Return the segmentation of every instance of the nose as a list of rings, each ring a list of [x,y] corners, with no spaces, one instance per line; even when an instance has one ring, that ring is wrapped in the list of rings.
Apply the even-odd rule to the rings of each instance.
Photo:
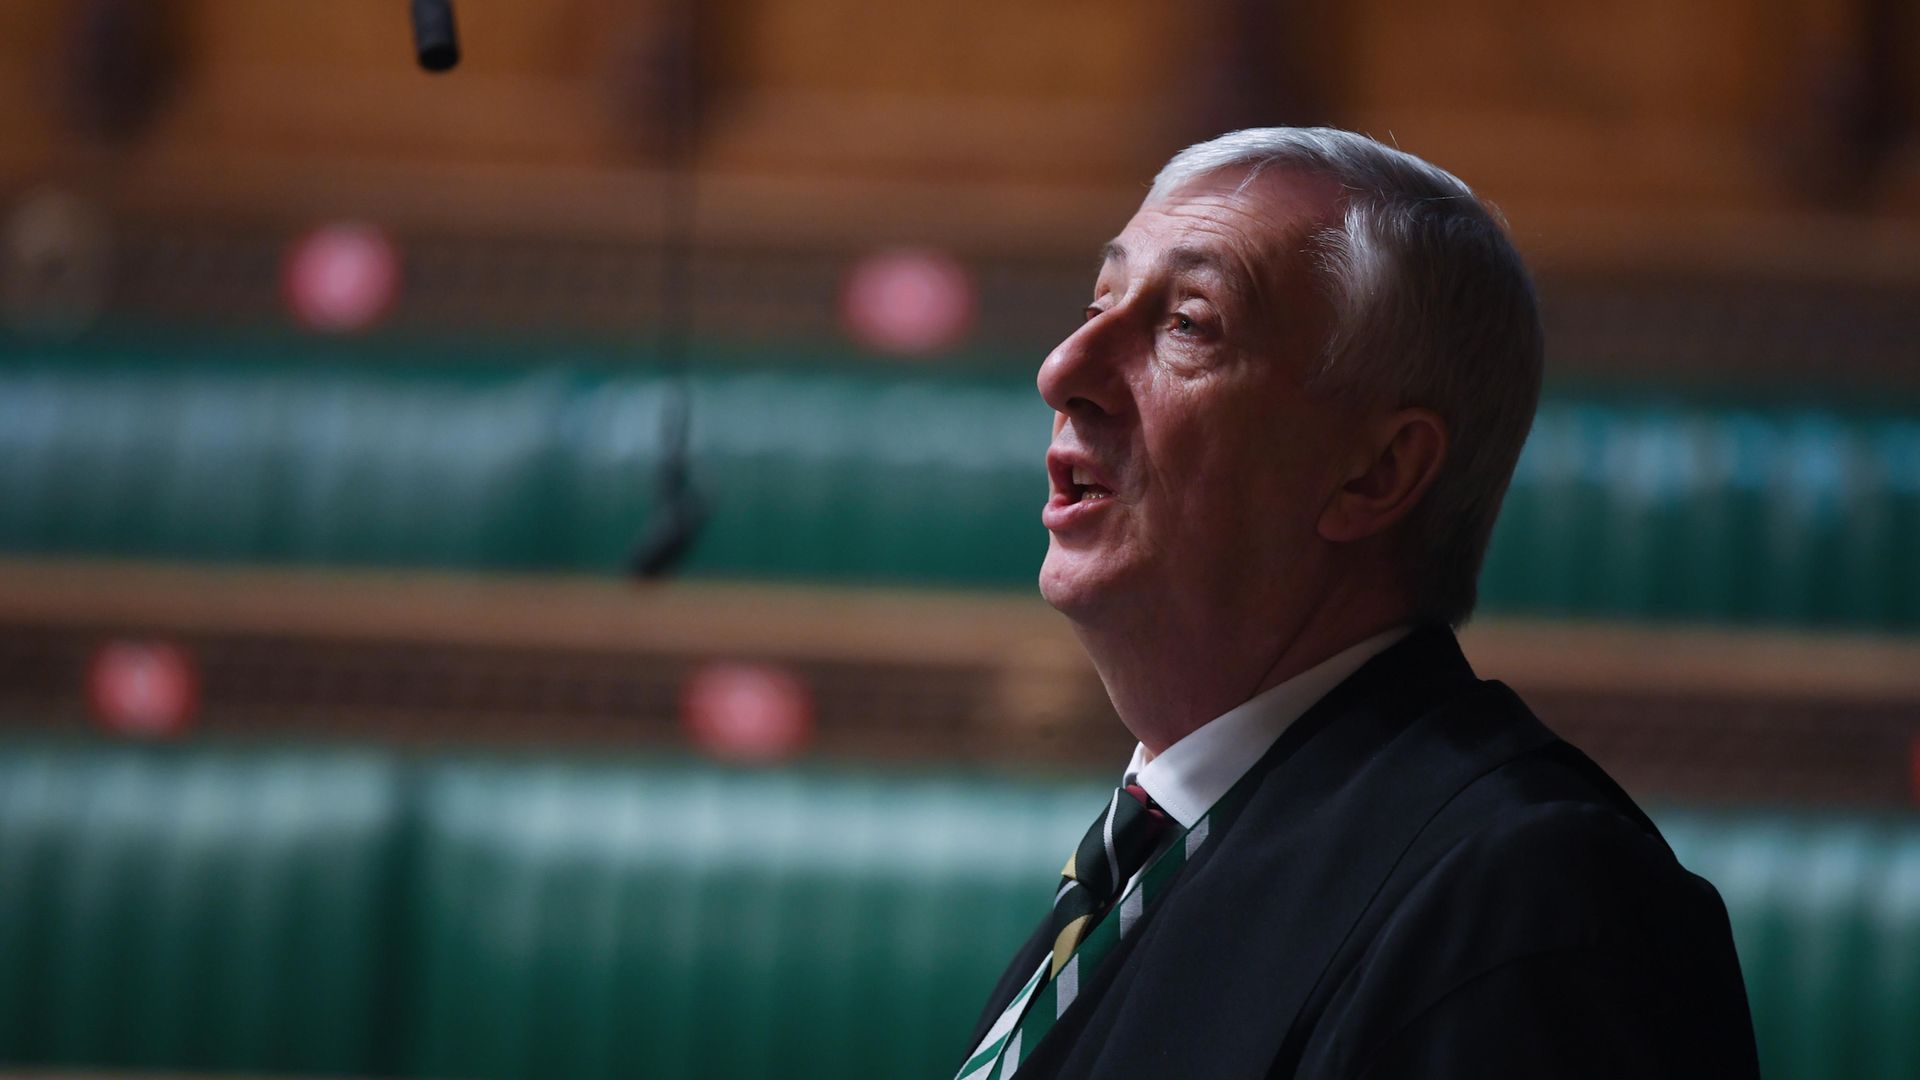
[[[1042,398],[1057,413],[1072,420],[1119,413],[1125,401],[1123,338],[1124,315],[1118,310],[1108,310],[1085,322],[1050,352],[1039,368],[1036,385]]]

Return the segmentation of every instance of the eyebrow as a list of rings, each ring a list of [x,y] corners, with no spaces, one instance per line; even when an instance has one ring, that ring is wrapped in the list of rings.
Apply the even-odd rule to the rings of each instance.
[[[1183,246],[1171,249],[1166,256],[1170,269],[1176,273],[1198,269],[1207,270],[1224,277],[1232,277],[1232,267],[1218,255],[1205,249]],[[1117,241],[1110,241],[1102,246],[1099,253],[1102,269],[1110,262],[1126,262],[1128,258],[1127,249]]]
[[[1167,253],[1167,261],[1171,269],[1176,272],[1195,270],[1206,270],[1222,277],[1231,279],[1233,275],[1229,264],[1217,254],[1208,250],[1189,247],[1177,247]]]

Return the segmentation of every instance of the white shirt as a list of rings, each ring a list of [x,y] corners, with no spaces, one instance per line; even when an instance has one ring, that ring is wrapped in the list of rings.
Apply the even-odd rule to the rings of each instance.
[[[1382,632],[1360,642],[1255,697],[1195,730],[1146,763],[1144,746],[1137,744],[1122,783],[1137,783],[1184,829],[1191,828],[1270,748],[1286,728],[1365,663],[1406,636],[1412,627],[1402,626]],[[1026,999],[1017,994],[972,1053],[996,1040],[1018,1020]],[[1032,981],[1036,982],[1051,964],[1051,954],[1043,954]],[[967,1078],[984,1077],[1003,1061],[997,1058]],[[1151,857],[1121,891],[1130,891],[1153,861]],[[1172,843],[1172,835],[1161,840],[1162,849]],[[1009,1061],[1018,1061],[1016,1039],[1014,1055]]]
[[[1190,828],[1261,758],[1295,720],[1368,661],[1405,637],[1412,627],[1400,626],[1376,634],[1263,692],[1183,737],[1147,762],[1145,746],[1137,744],[1122,783],[1138,783],[1166,813],[1184,828]]]

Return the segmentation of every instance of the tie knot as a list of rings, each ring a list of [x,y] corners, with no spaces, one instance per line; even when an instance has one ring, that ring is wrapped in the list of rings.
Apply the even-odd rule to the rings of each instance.
[[[1170,820],[1139,785],[1128,784],[1116,789],[1062,871],[1064,880],[1054,899],[1051,924],[1056,935],[1050,972],[1057,976],[1090,926],[1100,918],[1119,897],[1125,883],[1147,863]]]
[[[1164,823],[1167,818],[1165,813],[1152,799],[1150,795],[1143,787],[1136,783],[1127,783],[1121,789],[1140,803],[1147,813],[1156,817],[1159,821]]]
[[[1063,872],[1063,876],[1083,886],[1103,902],[1110,902],[1127,880],[1137,873],[1151,854],[1168,823],[1167,815],[1152,800],[1146,791],[1137,784],[1127,784],[1114,792],[1105,810],[1090,828]]]

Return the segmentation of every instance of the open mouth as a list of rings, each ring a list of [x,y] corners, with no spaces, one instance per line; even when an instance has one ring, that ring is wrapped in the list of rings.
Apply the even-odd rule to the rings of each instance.
[[[1088,502],[1112,497],[1113,491],[1093,481],[1091,475],[1087,470],[1077,467],[1072,470],[1070,486],[1067,491],[1071,503]]]

